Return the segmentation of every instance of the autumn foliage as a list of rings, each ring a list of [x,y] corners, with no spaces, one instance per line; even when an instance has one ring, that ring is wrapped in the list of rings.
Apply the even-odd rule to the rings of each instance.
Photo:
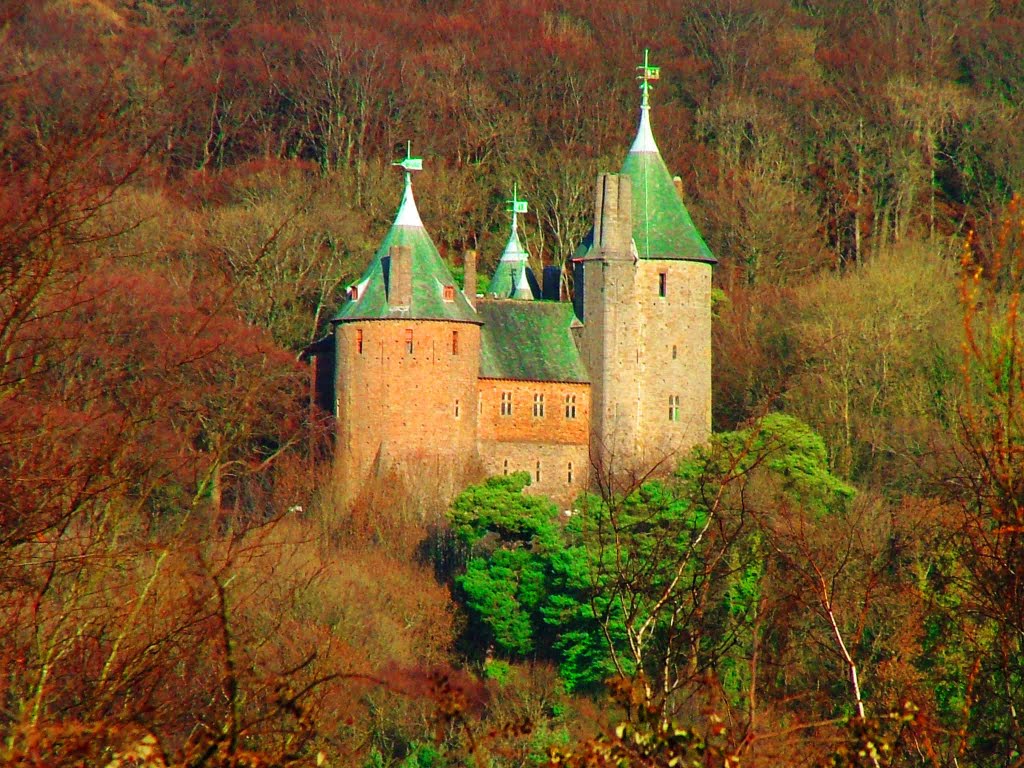
[[[407,766],[567,764],[1020,765],[1024,751],[1022,345],[1020,328],[1022,131],[1024,12],[1020,3],[936,0],[916,4],[723,0],[621,4],[605,0],[440,2],[15,0],[0,5],[0,763],[19,765],[300,765]],[[693,216],[716,256],[714,442],[667,479],[617,497],[587,497],[574,518],[510,490],[488,517],[494,486],[474,489],[452,519],[417,499],[387,498],[344,512],[326,480],[331,421],[310,411],[302,348],[319,338],[395,212],[400,181],[389,166],[407,139],[427,161],[416,188],[422,216],[445,257],[476,247],[488,272],[508,235],[503,205],[514,182],[531,202],[522,232],[537,265],[562,265],[588,229],[595,173],[617,169],[634,130],[638,97],[633,68],[646,46],[663,73],[653,93],[655,135]]]

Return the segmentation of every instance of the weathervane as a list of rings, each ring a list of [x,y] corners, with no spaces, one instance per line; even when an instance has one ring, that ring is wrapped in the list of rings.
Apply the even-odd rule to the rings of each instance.
[[[515,228],[517,214],[521,213],[524,214],[528,212],[528,204],[526,200],[522,200],[518,198],[517,183],[514,183],[512,200],[505,201],[511,205],[507,210],[513,213],[513,228]]]
[[[406,156],[402,161],[392,163],[393,166],[402,167],[405,171],[406,184],[411,186],[411,171],[422,171],[423,163],[422,158],[412,156],[411,151],[411,141],[407,141],[407,149]]]
[[[649,92],[651,88],[650,81],[656,80],[660,80],[660,67],[649,66],[649,49],[645,48],[644,55],[644,64],[636,68],[642,73],[638,77],[641,81],[641,88],[643,96],[642,106],[646,108],[650,106],[649,101]]]

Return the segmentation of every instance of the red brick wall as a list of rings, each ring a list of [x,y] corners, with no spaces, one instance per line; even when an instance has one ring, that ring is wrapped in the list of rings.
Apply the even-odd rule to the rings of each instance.
[[[587,445],[589,441],[590,419],[590,388],[589,384],[514,381],[498,379],[480,379],[478,383],[479,399],[479,436],[481,440],[487,440]],[[576,395],[576,418],[566,418],[565,399],[567,395]],[[506,416],[501,415],[501,398],[503,392],[511,393],[512,413]],[[534,416],[534,398],[538,394],[544,395],[544,417]]]
[[[476,468],[477,410],[477,386],[480,350],[480,329],[478,325],[437,321],[380,320],[340,323],[335,331],[338,379],[336,389],[337,438],[334,460],[344,499],[354,499],[363,483],[399,468],[413,476],[426,471],[439,474],[434,485],[442,492],[459,488]],[[452,332],[458,332],[458,354],[453,354]],[[411,330],[413,350],[408,352],[406,338]],[[358,349],[361,332],[362,352]]]

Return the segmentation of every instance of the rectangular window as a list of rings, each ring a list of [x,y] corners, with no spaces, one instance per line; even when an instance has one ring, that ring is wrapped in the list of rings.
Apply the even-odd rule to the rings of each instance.
[[[460,417],[460,400],[456,399],[454,403],[454,417],[459,420]]]
[[[576,419],[576,395],[572,394],[568,394],[565,398],[565,419]]]
[[[567,484],[573,484],[573,463],[568,461],[567,468]]]
[[[452,354],[455,355],[459,354],[459,332],[456,330],[452,330]]]
[[[667,293],[667,273],[661,272],[658,277],[658,289],[660,297],[665,297]]]
[[[455,295],[455,290],[453,286],[443,286],[443,300],[449,302],[454,301]]]
[[[501,393],[500,410],[500,416],[512,416],[512,391],[504,391]]]
[[[414,349],[413,338],[413,329],[407,329],[405,333],[405,338],[406,350],[407,354],[412,354]]]
[[[540,483],[542,474],[541,471],[541,462],[539,459],[536,463],[535,476],[537,483]]]
[[[356,346],[357,354],[363,354],[364,344],[363,329],[356,329]]]
[[[533,410],[533,416],[536,418],[540,418],[544,417],[544,395],[541,393],[534,393]]]
[[[503,464],[503,474],[508,476],[509,472],[509,461],[508,459],[504,459]]]
[[[679,422],[679,411],[680,397],[677,395],[669,395],[669,421],[675,422]]]
[[[677,346],[673,344],[672,349],[672,360],[677,359]]]

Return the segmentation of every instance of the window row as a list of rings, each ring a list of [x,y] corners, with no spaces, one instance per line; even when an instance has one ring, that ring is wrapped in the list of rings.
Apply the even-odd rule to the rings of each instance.
[[[575,474],[574,465],[571,461],[566,463],[566,484],[571,485],[575,479]],[[543,476],[543,468],[541,460],[536,460],[533,474],[535,483],[540,483]],[[507,476],[510,472],[510,462],[507,458],[503,460],[503,474]]]
[[[414,351],[414,333],[412,329],[406,329],[404,339],[406,353],[411,355]],[[355,340],[356,352],[360,355],[364,353],[364,333],[362,329],[356,329],[355,334]],[[460,354],[459,333],[458,329],[451,331],[451,354],[456,355]]]
[[[504,417],[509,417],[513,415],[513,392],[507,390],[500,393],[499,414]],[[546,413],[546,394],[534,392],[532,414],[534,418],[544,418]],[[566,419],[577,419],[577,395],[567,393],[564,397],[564,415]]]

